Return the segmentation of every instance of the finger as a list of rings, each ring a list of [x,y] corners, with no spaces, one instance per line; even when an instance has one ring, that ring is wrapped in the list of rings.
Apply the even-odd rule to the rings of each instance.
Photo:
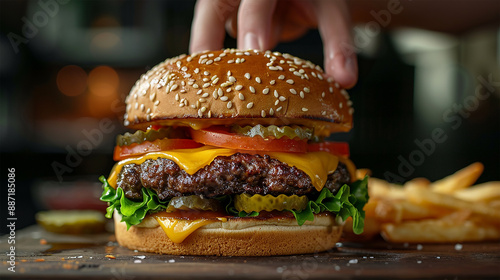
[[[274,33],[271,29],[273,15],[277,0],[242,0],[238,12],[238,22],[237,43],[239,49],[253,49],[266,50],[272,48],[271,37]]]
[[[325,60],[324,65],[326,73],[332,76],[343,88],[351,88],[356,84],[358,77],[358,73],[357,60],[352,41],[350,23],[348,16],[348,10],[344,1],[330,1],[320,0],[316,2],[315,9],[318,20],[318,28],[322,38],[324,47],[324,54]]]
[[[239,4],[239,0],[200,0],[196,3],[193,21],[191,29],[190,52],[194,53],[206,50],[213,50],[222,49],[225,35],[225,22],[237,9]]]

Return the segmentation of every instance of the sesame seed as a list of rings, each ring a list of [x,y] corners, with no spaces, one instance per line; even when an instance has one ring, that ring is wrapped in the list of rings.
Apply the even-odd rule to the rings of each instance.
[[[150,100],[153,101],[155,100],[156,96],[156,92],[153,92],[150,96]]]
[[[211,74],[207,71],[203,71],[205,72],[203,74],[207,76]]]
[[[232,87],[231,89],[230,87],[226,89],[226,93],[227,91],[228,93],[232,91]]]
[[[269,68],[268,66],[269,70],[275,71],[279,70],[279,68],[275,66],[269,66]]]
[[[183,103],[179,103],[179,107],[184,107],[186,105]]]
[[[146,110],[146,114],[150,114],[151,110],[151,108],[149,108]]]
[[[285,79],[285,76],[284,75],[281,75],[277,78],[281,80]]]
[[[240,58],[237,58],[235,61],[236,64],[239,64],[241,60]]]
[[[310,91],[311,90],[307,87],[304,87],[304,92],[309,93]]]
[[[305,70],[304,69],[300,69],[299,72],[299,73],[304,74]]]
[[[249,86],[249,90],[253,93],[255,93],[256,92],[253,86]]]
[[[136,102],[134,106],[134,107],[137,111],[139,104]]]
[[[266,117],[266,113],[263,109],[261,112],[261,117],[265,118]]]
[[[146,117],[147,121],[151,121],[151,115],[147,115],[147,119]]]
[[[353,104],[351,100],[348,100],[347,103],[348,106],[352,106],[352,104]]]
[[[196,108],[198,108],[202,105],[201,104],[198,99],[196,102]]]
[[[215,78],[212,82],[213,85],[217,84],[219,80],[218,76],[217,78]]]
[[[276,111],[277,112],[281,111],[283,107],[281,106],[277,108]]]
[[[177,61],[176,64],[178,68],[181,68],[181,61]]]
[[[214,55],[215,54],[212,53],[208,54],[208,57],[213,57]]]
[[[200,109],[203,114],[207,109],[206,107],[201,107]]]
[[[322,115],[326,115],[326,111],[322,111]]]
[[[240,91],[239,95],[238,95],[240,100],[245,100],[245,97],[244,96]]]
[[[234,76],[229,76],[228,78],[229,82],[233,83],[236,82],[236,78],[232,77]]]
[[[339,108],[342,109],[343,107],[343,103],[341,101],[339,104]]]
[[[234,63],[234,60],[228,60],[227,63],[230,64]]]
[[[185,66],[184,66],[180,69],[185,72],[186,71],[189,69]]]
[[[202,97],[205,98],[209,96],[209,94],[210,93],[206,92],[204,93],[203,93]]]
[[[198,112],[198,116],[201,117],[202,117],[203,113],[202,114],[201,109],[199,109]]]
[[[328,77],[327,80],[328,83],[332,83],[333,81],[334,80],[330,77]]]
[[[209,110],[207,115],[208,115],[209,118],[211,118],[211,111]]]
[[[200,70],[198,69],[200,68],[195,68],[194,73],[198,74]]]
[[[286,97],[282,96],[280,96],[279,99],[279,101],[283,102],[286,101]]]
[[[231,109],[232,106],[232,102],[230,100],[227,104],[227,108],[230,109]]]
[[[273,85],[277,82],[275,80],[271,80],[270,83],[272,85]]]
[[[231,76],[231,71],[228,71],[227,74],[227,76]]]
[[[197,95],[200,95],[202,92],[201,88],[199,91],[198,89]]]
[[[220,87],[218,90],[218,96],[223,96],[223,91]]]
[[[198,84],[193,84],[192,87],[196,89],[199,88]]]
[[[338,83],[336,81],[335,84],[334,84],[336,88],[339,88],[340,87]]]
[[[171,86],[170,91],[174,91],[179,87],[177,86],[179,85],[175,84]]]
[[[180,92],[182,93],[186,93],[186,90],[185,89],[181,89]]]
[[[293,89],[288,90],[293,94],[296,95],[297,94],[296,90],[292,88]]]
[[[222,87],[227,87],[232,85],[234,83],[230,82],[224,82],[226,83],[222,83],[221,86]]]
[[[211,59],[207,61],[206,64],[207,65],[209,65],[213,63],[213,60]]]
[[[235,90],[240,90],[244,87],[241,85],[236,85],[235,88]]]
[[[286,82],[289,84],[294,84],[294,81],[292,79],[288,79]]]
[[[256,77],[255,80],[256,82],[260,84],[261,82],[261,81],[260,77]]]
[[[215,75],[210,78],[212,81],[218,78],[218,77],[219,76]]]
[[[277,91],[278,90],[274,90],[274,95],[277,99],[279,96],[279,95]]]
[[[221,58],[220,57],[216,57],[214,60],[214,62],[217,62],[221,60]]]
[[[301,90],[299,94],[302,99],[306,98],[305,97],[303,90],[302,92]]]
[[[223,101],[227,101],[228,99],[228,97],[227,96],[223,96],[219,98]]]
[[[317,73],[318,78],[321,80],[323,80],[323,76],[319,73]]]
[[[200,60],[201,59],[207,58],[208,55],[206,54],[204,54],[200,56]]]
[[[303,112],[307,112],[309,110],[307,108],[303,107],[302,110]]]
[[[212,84],[208,83],[205,83],[203,86],[203,88],[206,88],[210,86]]]
[[[200,64],[204,64],[209,60],[206,58],[202,59],[199,61]]]
[[[270,116],[274,115],[274,111],[271,107],[270,109],[269,111],[269,115],[272,115]]]
[[[180,97],[179,99],[179,94],[176,94],[175,96],[175,100],[178,101],[179,101]]]
[[[188,61],[186,62],[188,62],[192,61],[193,57],[189,56],[188,56],[186,60]]]
[[[329,87],[330,94],[331,93],[333,93],[333,87]]]
[[[297,71],[294,71],[293,74],[297,76],[302,76],[302,74]]]
[[[214,90],[213,94],[212,95],[214,99],[217,99],[218,98],[217,91],[218,90]]]
[[[250,55],[250,52],[246,51],[243,53],[248,56]]]
[[[350,108],[349,110],[349,114],[352,115],[354,112],[354,108]]]
[[[269,92],[269,88],[265,87],[267,88],[263,89],[262,93],[265,95],[267,95]]]
[[[274,104],[276,107],[279,103],[279,99],[277,99]]]
[[[245,73],[244,75],[247,79],[251,79],[251,77],[250,73]]]
[[[322,92],[321,97],[324,98],[325,96],[325,92]]]
[[[254,103],[253,102],[249,102],[251,103],[248,103],[246,107],[249,109],[251,109],[253,107]]]
[[[196,105],[192,104],[190,107],[194,109],[196,109]]]
[[[311,74],[313,77],[317,77],[315,72],[311,72]]]
[[[290,70],[288,71],[292,72],[296,71],[296,68],[292,68],[294,67],[288,69]]]

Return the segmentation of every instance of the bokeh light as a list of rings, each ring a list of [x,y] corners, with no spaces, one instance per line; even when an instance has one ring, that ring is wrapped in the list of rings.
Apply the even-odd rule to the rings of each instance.
[[[87,85],[87,75],[85,71],[81,67],[74,65],[68,65],[59,70],[57,74],[56,81],[59,91],[65,95],[70,96],[76,96],[81,94],[85,92]]]
[[[112,68],[108,66],[98,66],[92,70],[89,74],[88,87],[89,85],[90,94],[100,97],[104,97],[115,96],[118,89],[119,83],[119,77],[116,71]]]

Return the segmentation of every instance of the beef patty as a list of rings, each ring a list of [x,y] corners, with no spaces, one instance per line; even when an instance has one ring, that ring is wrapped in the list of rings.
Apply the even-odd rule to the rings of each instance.
[[[250,194],[275,195],[283,194],[288,195],[305,195],[316,191],[309,176],[305,172],[271,157],[267,155],[256,155],[239,153],[229,156],[218,156],[210,164],[199,170],[195,174],[190,175],[180,168],[174,161],[164,158],[150,159],[141,164],[131,164],[125,165],[118,175],[117,186],[123,189],[126,197],[133,200],[142,199],[142,187],[148,188],[156,192],[159,198],[163,200],[182,195],[201,195],[207,198],[225,195],[246,193]],[[350,175],[345,165],[340,162],[335,173],[329,174],[325,187],[334,192],[344,184],[350,182]]]

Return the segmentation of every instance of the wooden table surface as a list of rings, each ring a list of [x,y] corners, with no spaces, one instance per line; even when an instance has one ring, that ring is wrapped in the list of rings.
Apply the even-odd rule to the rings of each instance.
[[[134,251],[118,246],[111,233],[87,236],[72,236],[49,233],[37,226],[32,226],[16,232],[15,251],[16,255],[15,272],[8,271],[10,264],[8,254],[12,245],[7,242],[7,236],[0,237],[1,264],[0,279],[114,279],[118,280],[147,279],[190,279],[194,278],[211,279],[233,278],[238,279],[348,279],[380,279],[401,278],[420,279],[424,278],[441,279],[500,279],[500,242],[469,243],[459,244],[390,244],[381,240],[363,243],[340,242],[337,248],[329,252],[303,255],[268,257],[228,257],[159,255]],[[116,258],[106,257],[108,254]]]

